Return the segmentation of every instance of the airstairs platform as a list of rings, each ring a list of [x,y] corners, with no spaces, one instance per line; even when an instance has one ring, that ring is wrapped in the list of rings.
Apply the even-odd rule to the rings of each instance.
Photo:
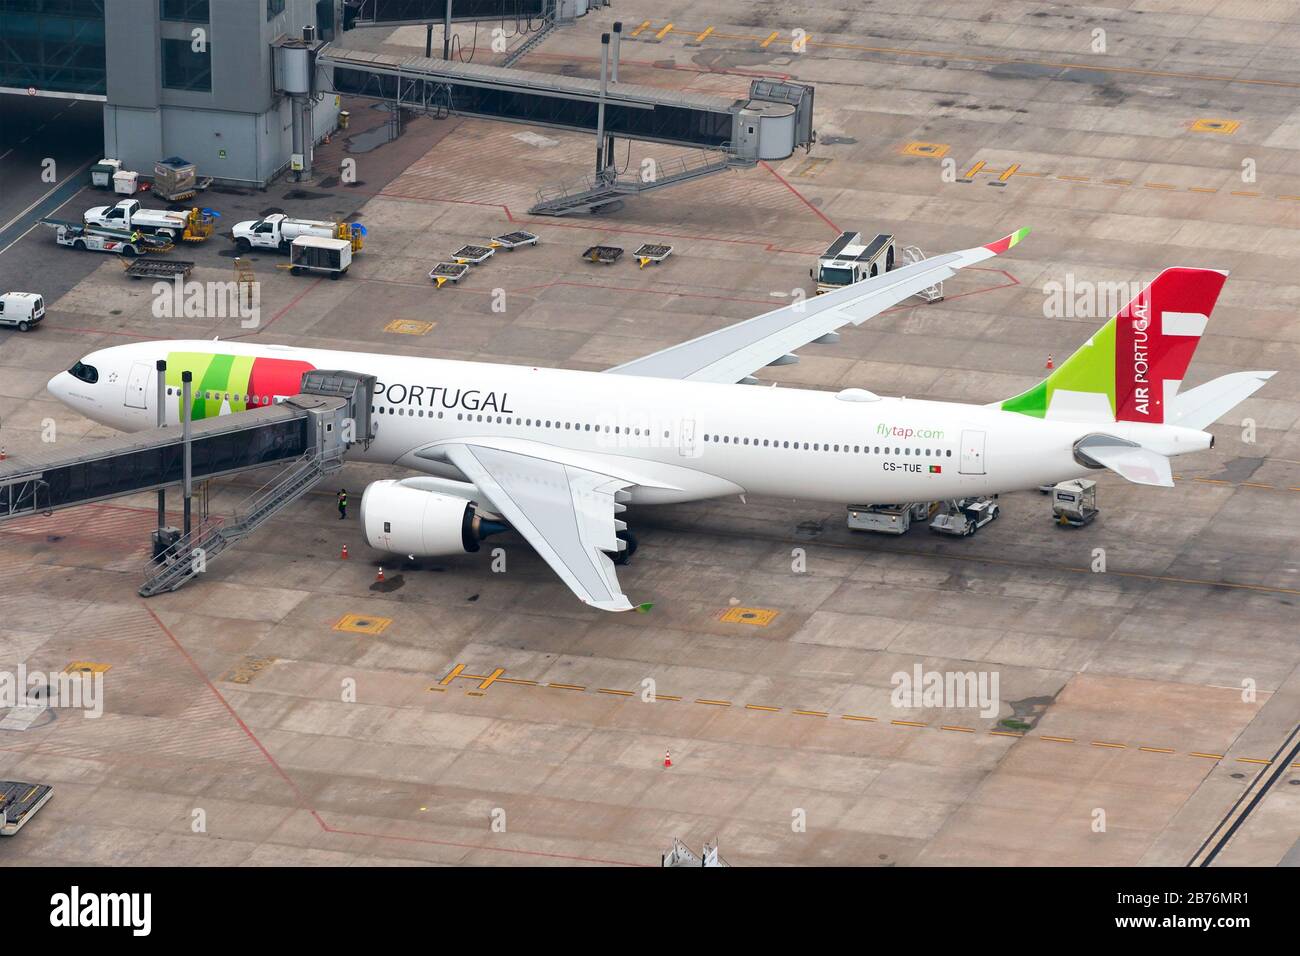
[[[375,377],[347,371],[314,370],[303,374],[299,393],[282,399],[272,406],[193,422],[191,428],[191,480],[196,482],[274,466],[281,468],[275,478],[244,503],[233,520],[200,526],[171,542],[147,567],[143,597],[176,589],[206,569],[208,562],[342,467],[346,452],[356,444],[368,444],[374,434],[370,411]],[[0,463],[0,522],[160,489],[184,481],[184,435],[182,427],[169,426],[27,454],[13,454]]]

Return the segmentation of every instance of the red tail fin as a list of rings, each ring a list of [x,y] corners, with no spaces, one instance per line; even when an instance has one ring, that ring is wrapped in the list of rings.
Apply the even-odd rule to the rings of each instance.
[[[1161,423],[1183,379],[1227,276],[1227,272],[1207,269],[1171,268],[1164,271],[1117,315],[1115,349],[1115,416],[1118,421]]]

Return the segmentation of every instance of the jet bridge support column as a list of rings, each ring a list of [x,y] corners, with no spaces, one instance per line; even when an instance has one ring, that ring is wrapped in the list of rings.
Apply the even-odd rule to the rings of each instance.
[[[166,427],[166,393],[165,374],[167,366],[166,360],[161,359],[156,361],[157,379],[157,424],[159,428]],[[166,498],[165,489],[161,488],[157,492],[157,508],[158,530],[160,537],[166,525]]]
[[[619,81],[619,63],[622,29],[623,25],[621,21],[613,23],[613,31],[610,55],[610,82],[616,85]],[[605,167],[617,169],[615,161],[615,137],[611,135],[605,138]]]
[[[191,534],[192,477],[192,372],[186,369],[182,374],[182,418],[183,442],[183,535],[187,537]]]
[[[605,104],[607,93],[610,45],[610,33],[603,33],[601,39],[602,49],[600,85],[598,100],[597,128],[596,174],[599,179],[606,166],[605,109]]]

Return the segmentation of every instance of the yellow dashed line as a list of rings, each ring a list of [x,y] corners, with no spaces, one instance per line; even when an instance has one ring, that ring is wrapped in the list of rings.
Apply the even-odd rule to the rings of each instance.
[[[1076,182],[1091,182],[1091,177],[1058,175],[1056,178],[1061,181]]]
[[[429,687],[430,691],[445,692],[447,685],[457,678],[479,681],[478,689],[465,691],[468,697],[485,697],[484,691],[494,682],[523,686],[548,687],[565,690],[588,691],[588,686],[555,682],[547,683],[526,679],[504,677],[504,668],[496,668],[487,676],[466,673],[464,664],[456,664],[439,684]],[[635,697],[635,691],[612,688],[597,688],[593,692],[622,697]],[[1092,740],[1090,746],[1106,749],[1129,749],[1130,745],[1119,742]],[[966,726],[942,724],[938,726],[938,730],[970,734],[978,733],[977,729]],[[775,706],[755,704],[745,704],[743,709],[767,713],[782,713],[783,709]],[[793,715],[827,718],[833,715],[826,711],[803,709],[791,709]],[[930,723],[908,720],[894,719],[889,721],[890,725],[917,728],[929,728]],[[694,698],[695,703],[711,706],[731,707],[732,701],[706,698]],[[1142,746],[1134,748],[1141,752],[1171,755],[1177,752],[1171,748]],[[1027,734],[1019,731],[989,730],[988,735],[1023,739]],[[840,714],[842,720],[864,722],[879,722],[877,717],[852,714]],[[1077,738],[1040,734],[1036,739],[1061,743],[1075,743]],[[1239,757],[1237,762],[1270,767],[1274,761],[1270,759]],[[1187,755],[1216,761],[1225,759],[1223,754],[1189,751]],[[684,699],[679,696],[655,694],[654,700],[679,702]],[[1300,763],[1291,764],[1291,769],[1300,770]]]
[[[668,33],[672,31],[674,25],[671,21],[654,36],[658,40],[662,40]]]
[[[1271,490],[1275,487],[1268,484],[1252,482],[1242,482],[1240,487],[1251,487]]]
[[[1203,477],[1196,477],[1191,480],[1199,482],[1222,485],[1229,485],[1232,483],[1225,480],[1202,478]]]
[[[1214,188],[1200,187],[1196,187],[1188,187],[1188,191],[1193,192],[1200,193],[1213,194],[1218,192],[1218,190]]]
[[[1157,183],[1143,183],[1144,188],[1172,190],[1177,190],[1176,186],[1171,184]]]
[[[628,35],[631,37],[636,37],[651,25],[651,20],[645,20]]]
[[[973,165],[961,179],[964,180],[970,180],[984,168],[987,162],[983,161],[978,161]]]
[[[696,40],[698,42],[702,42],[714,32],[714,26],[710,26],[701,33],[697,35]]]
[[[1105,184],[1111,185],[1130,186],[1133,184],[1133,180],[1123,179],[1108,179],[1101,181]]]
[[[767,38],[760,43],[760,48],[765,49],[778,38],[779,34],[777,31],[773,31]]]
[[[1281,195],[1276,198],[1283,200],[1296,201],[1300,201],[1300,195]]]

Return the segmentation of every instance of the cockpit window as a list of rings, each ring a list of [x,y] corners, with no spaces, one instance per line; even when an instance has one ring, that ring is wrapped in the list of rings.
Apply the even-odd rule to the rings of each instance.
[[[76,378],[88,384],[95,384],[98,380],[99,375],[97,369],[93,366],[87,365],[79,361],[68,372]]]

